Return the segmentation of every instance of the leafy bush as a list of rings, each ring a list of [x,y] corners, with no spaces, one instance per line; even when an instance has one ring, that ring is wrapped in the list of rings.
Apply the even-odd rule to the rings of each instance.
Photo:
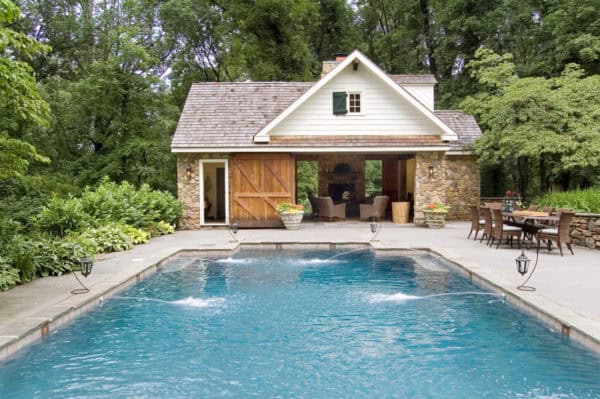
[[[83,243],[86,248],[93,247],[95,253],[115,252],[125,250],[132,248],[134,244],[132,239],[127,235],[119,225],[115,223],[95,228],[89,228],[82,232],[80,236],[71,237],[71,242],[79,241]]]
[[[33,262],[36,270],[41,276],[58,275],[75,270],[79,269],[81,259],[90,253],[83,246],[76,242],[72,242],[67,240],[58,240],[49,237],[31,243],[34,251]]]
[[[36,219],[37,225],[45,232],[63,237],[65,236],[67,231],[78,231],[86,227],[90,224],[90,216],[85,212],[80,199],[72,197],[64,198],[54,195],[48,204],[43,207]]]
[[[154,237],[162,235],[171,234],[175,232],[175,228],[170,224],[164,222],[164,221],[160,221],[158,222],[153,224],[149,226],[147,226],[143,229],[152,237]]]
[[[533,202],[544,206],[552,206],[556,208],[568,208],[579,212],[600,213],[600,188],[591,188],[591,189],[562,192],[558,192],[546,193]]]
[[[4,291],[16,285],[20,282],[19,271],[10,264],[8,259],[0,256],[0,291]]]
[[[124,234],[125,233],[129,237],[135,245],[145,243],[149,241],[150,237],[149,233],[141,229],[136,228],[130,225],[123,224],[118,226]]]
[[[183,206],[174,196],[169,193],[151,189],[148,185],[144,184],[138,189],[126,181],[119,184],[104,179],[96,189],[86,188],[81,198],[83,209],[93,217],[99,224],[109,222],[121,222],[138,228],[148,226],[162,220],[175,224],[182,213]]]

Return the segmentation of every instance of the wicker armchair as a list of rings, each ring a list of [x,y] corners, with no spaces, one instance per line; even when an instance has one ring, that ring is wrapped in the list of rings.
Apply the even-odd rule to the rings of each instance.
[[[570,238],[570,225],[575,213],[565,209],[560,209],[558,213],[559,213],[558,227],[551,227],[540,230],[536,235],[538,242],[547,241],[547,245],[549,252],[552,248],[552,241],[556,242],[560,252],[560,255],[563,256],[562,246],[563,242],[574,256],[574,254]]]
[[[373,204],[360,204],[360,220],[367,220],[371,218],[376,218],[377,220],[384,219],[387,206],[389,202],[389,196],[376,196],[374,199]]]
[[[334,204],[332,197],[316,197],[316,201],[318,212],[318,218],[325,218],[331,221],[335,218],[342,219],[346,219],[346,203]]]
[[[480,242],[487,238],[486,244],[489,244],[491,237],[493,226],[493,221],[491,211],[491,209],[487,207],[481,207],[480,210],[480,217],[484,220],[483,233]]]

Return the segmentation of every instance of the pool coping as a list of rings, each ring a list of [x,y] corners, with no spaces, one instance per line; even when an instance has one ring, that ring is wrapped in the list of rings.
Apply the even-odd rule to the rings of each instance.
[[[275,242],[271,241],[233,242],[226,246],[210,248],[181,248],[144,267],[136,273],[107,287],[98,290],[88,297],[83,298],[76,304],[58,306],[53,304],[52,308],[65,308],[41,318],[39,322],[25,329],[19,335],[4,337],[9,338],[0,344],[0,362],[8,359],[24,348],[41,340],[55,330],[72,321],[80,315],[101,305],[105,298],[116,294],[164,269],[174,259],[189,256],[231,255],[243,248],[276,250],[307,249],[307,248],[329,250],[333,249],[367,247],[378,255],[413,255],[422,252],[436,255],[444,259],[451,268],[482,288],[495,293],[503,294],[506,301],[513,306],[540,321],[553,331],[595,353],[600,354],[600,338],[587,333],[585,329],[564,320],[550,310],[544,309],[521,295],[517,289],[504,287],[494,282],[477,272],[477,266],[456,258],[443,249],[390,246],[384,246],[380,241],[366,241],[326,242],[321,241],[309,242]],[[546,306],[552,308],[551,303]]]

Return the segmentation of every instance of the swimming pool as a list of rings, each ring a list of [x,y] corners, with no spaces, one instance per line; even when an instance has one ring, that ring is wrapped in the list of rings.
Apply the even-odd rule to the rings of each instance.
[[[600,358],[565,340],[536,321],[507,305],[499,296],[485,292],[431,256],[377,256],[365,250],[260,252],[244,250],[232,257],[212,260],[180,258],[162,272],[107,300],[99,307],[0,365],[0,398],[101,397],[144,397],[167,398],[190,397],[434,397],[441,398],[495,397],[600,397]]]

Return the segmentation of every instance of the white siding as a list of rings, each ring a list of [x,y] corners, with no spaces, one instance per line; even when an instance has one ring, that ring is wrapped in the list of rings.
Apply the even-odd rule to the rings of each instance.
[[[442,130],[406,100],[385,83],[369,71],[359,66],[358,71],[354,71],[350,65],[324,86],[270,132],[270,135],[296,136],[301,135],[422,135],[443,134]],[[349,114],[336,116],[332,111],[332,93],[337,91],[361,92],[362,114],[356,115]]]
[[[434,110],[434,84],[416,84],[412,85],[404,84],[402,86],[411,94],[431,110]]]

